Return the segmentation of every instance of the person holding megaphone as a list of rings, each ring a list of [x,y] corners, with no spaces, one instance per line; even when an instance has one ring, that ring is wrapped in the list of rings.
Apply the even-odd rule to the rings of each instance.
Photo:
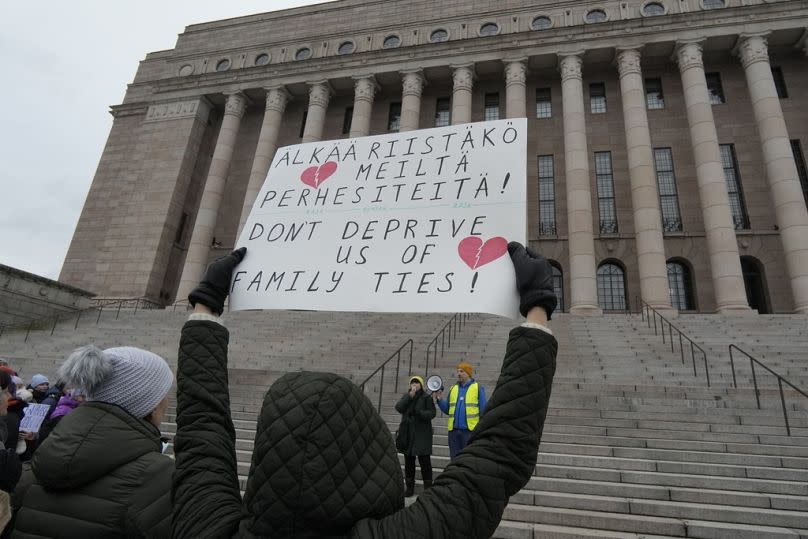
[[[413,376],[410,380],[409,391],[402,396],[395,406],[396,410],[403,415],[396,436],[396,447],[405,457],[405,497],[410,497],[414,495],[415,475],[415,461],[417,456],[421,470],[425,490],[432,486],[432,468],[431,463],[432,441],[432,420],[436,415],[435,405],[431,397],[425,392],[423,378],[419,376]]]

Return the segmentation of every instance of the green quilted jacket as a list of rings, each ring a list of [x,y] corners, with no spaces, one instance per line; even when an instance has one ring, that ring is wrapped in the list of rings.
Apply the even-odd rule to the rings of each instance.
[[[171,487],[173,461],[161,453],[160,432],[154,425],[133,416],[117,406],[98,402],[86,402],[65,416],[34,454],[32,463],[33,477],[24,478],[33,482],[23,493],[22,506],[17,515],[12,539],[49,538],[156,538],[171,537]]]
[[[258,421],[252,461],[243,502],[240,495],[233,423],[230,414],[227,366],[228,331],[216,322],[191,320],[184,325],[179,347],[176,464],[173,488],[174,507],[173,530],[174,538],[225,537],[284,537],[419,538],[423,537],[472,539],[490,537],[498,526],[508,499],[526,484],[534,469],[554,373],[557,343],[554,337],[538,329],[518,327],[511,331],[497,387],[466,449],[435,480],[433,486],[405,509],[402,473],[389,429],[358,387],[334,374],[298,372],[282,376],[267,392]]]

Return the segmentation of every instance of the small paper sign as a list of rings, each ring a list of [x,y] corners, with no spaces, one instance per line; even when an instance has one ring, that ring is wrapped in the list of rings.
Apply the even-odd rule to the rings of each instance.
[[[20,423],[19,431],[23,432],[38,432],[51,406],[44,404],[30,403],[24,410],[24,416]]]
[[[476,123],[360,138],[303,144],[279,148],[236,246],[247,246],[247,255],[234,272],[230,300],[230,309],[294,309],[393,312],[486,312],[515,318],[519,312],[513,267],[507,252],[508,241],[526,242],[526,118]]]

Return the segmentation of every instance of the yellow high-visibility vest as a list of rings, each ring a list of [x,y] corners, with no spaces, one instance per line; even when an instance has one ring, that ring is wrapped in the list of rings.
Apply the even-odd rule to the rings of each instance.
[[[476,427],[479,421],[480,412],[479,405],[479,391],[477,382],[473,382],[466,390],[465,401],[466,419],[468,430],[473,431]],[[459,389],[456,383],[451,389],[449,394],[448,429],[450,431],[454,429],[454,418],[455,410],[458,398]]]

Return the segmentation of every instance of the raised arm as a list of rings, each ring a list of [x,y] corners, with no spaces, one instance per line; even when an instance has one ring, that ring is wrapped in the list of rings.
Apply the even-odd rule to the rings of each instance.
[[[202,283],[189,297],[196,309],[190,320],[183,326],[179,348],[177,382],[177,431],[175,439],[176,462],[172,492],[174,509],[173,538],[230,537],[238,528],[241,510],[241,502],[235,451],[235,432],[230,413],[227,355],[229,334],[226,328],[217,321],[222,309],[233,268],[243,257],[243,253],[235,252],[211,264]]]

